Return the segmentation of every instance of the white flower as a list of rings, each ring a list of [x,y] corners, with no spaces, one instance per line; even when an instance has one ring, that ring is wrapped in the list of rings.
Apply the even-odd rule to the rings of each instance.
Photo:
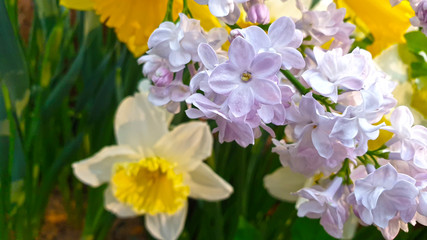
[[[109,185],[105,192],[105,208],[120,217],[132,217],[138,215],[145,215],[145,223],[148,230],[156,239],[176,239],[183,229],[187,212],[187,197],[213,201],[225,199],[233,192],[233,188],[216,174],[202,160],[211,155],[213,139],[207,124],[200,122],[191,122],[179,125],[169,132],[168,125],[172,116],[162,109],[155,107],[148,101],[146,93],[138,93],[134,96],[126,98],[119,106],[115,119],[115,133],[118,145],[106,147],[88,159],[73,164],[74,173],[79,180],[93,187],[97,187],[105,183]]]
[[[285,201],[291,202],[295,202],[298,198],[298,196],[292,193],[296,192],[300,189],[303,188],[308,178],[299,173],[293,171],[288,167],[280,167],[272,173],[265,176],[264,179],[264,185],[267,190],[269,194],[278,199]]]
[[[391,151],[394,152],[393,156],[398,156],[398,159],[407,160],[413,160],[416,166],[422,168],[427,168],[427,165],[425,160],[425,151],[427,148],[427,130],[424,126],[418,125],[413,126],[414,122],[413,116],[410,110],[405,106],[400,106],[395,109],[391,115],[390,120],[392,126],[387,126],[382,128],[395,134],[394,135],[393,138],[389,140],[386,144],[390,147]]]

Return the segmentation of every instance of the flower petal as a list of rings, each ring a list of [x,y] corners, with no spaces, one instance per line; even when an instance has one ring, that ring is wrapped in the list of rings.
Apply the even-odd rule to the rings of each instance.
[[[302,74],[302,76],[307,83],[316,91],[325,96],[332,94],[336,88],[335,87],[331,82],[327,81],[323,75],[319,72],[315,70],[308,70]]]
[[[172,215],[165,214],[149,215],[147,214],[145,217],[145,225],[147,229],[151,235],[158,239],[171,240],[177,239],[181,233],[184,227],[188,208],[188,203],[185,203],[183,207],[179,211]]]
[[[252,89],[255,99],[260,102],[265,104],[272,105],[281,103],[281,93],[280,89],[277,85],[277,84],[270,80],[266,79],[253,79],[250,84],[251,84]]]
[[[137,216],[137,213],[134,212],[131,207],[124,204],[118,201],[113,194],[111,185],[110,187],[109,185],[106,190],[104,192],[104,205],[107,210],[113,213],[117,216],[121,218],[127,218]]]
[[[279,52],[282,58],[282,67],[289,69],[293,67],[293,68],[300,69],[304,68],[306,63],[305,62],[301,53],[297,50],[293,48],[287,47],[278,51]]]
[[[260,49],[267,48],[267,49],[271,47],[270,39],[263,29],[257,26],[251,26],[245,29],[244,30],[244,38],[255,48],[255,52],[258,52]]]
[[[138,160],[143,157],[141,154],[137,154],[133,149],[127,146],[112,146],[108,147],[105,147],[100,151],[93,156],[87,159],[77,162],[72,165],[75,176],[81,181],[93,187],[97,187],[104,183],[109,181],[111,177],[112,171],[112,167],[116,162],[134,161]]]
[[[252,62],[250,66],[250,71],[253,75],[254,77],[261,78],[268,78],[273,76],[276,75],[279,70],[281,66],[281,58],[279,54],[267,52],[263,52],[261,53],[256,55]]]
[[[142,93],[137,93],[132,97],[128,97],[124,100],[123,100],[119,106],[115,116],[115,133],[117,141],[119,145],[128,145],[134,147],[135,149],[139,149],[143,146],[146,148],[151,148],[162,136],[168,132],[168,125],[172,115],[163,109],[156,107],[148,101],[147,95]]]
[[[66,7],[71,9],[82,10],[92,10],[94,2],[91,0],[60,0],[60,5],[62,5]]]
[[[197,199],[201,199],[211,201],[215,201],[222,200],[228,198],[233,191],[233,187],[225,181],[218,175],[206,164],[202,162],[197,168],[187,174],[189,178],[186,181],[190,188],[190,197]]]
[[[286,45],[292,40],[294,31],[295,31],[295,25],[293,21],[288,17],[281,17],[275,21],[271,24],[268,31],[268,35],[270,38],[273,46],[281,46]]]
[[[296,192],[304,187],[304,185],[307,179],[304,175],[297,173],[293,171],[288,167],[281,167],[274,171],[273,173],[269,174],[264,177],[264,185],[268,192],[274,197],[284,201],[292,202],[296,202],[298,196],[291,193]]]
[[[252,45],[241,37],[236,37],[231,43],[228,54],[231,63],[236,66],[239,70],[244,71],[248,70],[251,64],[251,63],[255,56],[255,51]]]
[[[318,152],[320,156],[324,157],[325,158],[330,158],[333,154],[334,153],[333,144],[328,136],[328,132],[323,129],[320,126],[312,131],[312,141],[314,146]]]
[[[212,72],[208,82],[209,85],[212,90],[219,94],[228,94],[239,86],[240,76],[237,69],[232,65],[234,64],[227,63],[223,63],[215,68]]]
[[[149,48],[153,48],[156,47],[159,43],[163,41],[167,41],[172,35],[173,34],[171,29],[167,28],[158,28],[152,33],[148,40],[148,44],[147,42]]]
[[[228,15],[230,11],[230,7],[228,5],[228,1],[226,0],[209,0],[209,9],[212,14],[217,17],[223,17]]]
[[[154,146],[154,150],[158,157],[164,158],[166,160],[177,164],[177,171],[180,172],[192,171],[200,165],[204,159],[210,156],[212,151],[213,138],[209,127],[206,123],[193,121],[188,123],[182,124],[175,128],[170,132],[162,137]]]
[[[215,64],[218,64],[218,59],[216,54],[213,48],[209,45],[205,43],[201,43],[198,47],[198,54],[203,64],[204,65],[205,65],[207,69],[213,69],[215,66]]]
[[[248,87],[244,86],[241,86],[233,91],[230,95],[228,105],[230,109],[230,111],[236,118],[241,117],[249,113],[254,103],[254,98],[252,90]]]

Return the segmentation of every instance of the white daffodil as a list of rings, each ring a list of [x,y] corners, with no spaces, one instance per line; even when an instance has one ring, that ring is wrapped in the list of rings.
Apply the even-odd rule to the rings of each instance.
[[[294,172],[288,167],[280,167],[273,172],[274,173],[269,174],[264,177],[264,185],[267,190],[273,197],[283,201],[292,202],[296,202],[299,197],[294,193],[303,188],[311,179],[307,180],[307,177],[299,173]]]
[[[115,134],[118,145],[105,147],[93,156],[89,158],[73,164],[74,173],[79,180],[93,187],[97,187],[108,182],[108,187],[105,192],[105,208],[120,217],[131,217],[139,215],[145,215],[145,225],[153,237],[160,239],[177,239],[183,229],[187,212],[187,197],[212,201],[227,199],[234,189],[202,161],[211,155],[213,140],[208,124],[201,122],[191,122],[179,125],[169,132],[168,126],[172,117],[166,111],[154,106],[149,102],[145,93],[138,93],[134,96],[126,98],[119,106],[115,119]]]

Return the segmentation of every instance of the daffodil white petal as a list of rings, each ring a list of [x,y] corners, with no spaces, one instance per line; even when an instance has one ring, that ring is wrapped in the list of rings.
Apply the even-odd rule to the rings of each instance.
[[[107,186],[109,187],[104,191],[104,204],[106,209],[113,213],[117,216],[121,218],[125,218],[132,217],[139,215],[133,211],[131,207],[124,204],[120,202],[114,197],[111,186]]]
[[[137,154],[131,147],[122,145],[124,146],[113,146],[105,147],[100,151],[93,156],[87,159],[77,162],[72,165],[74,173],[77,178],[84,183],[89,185],[93,187],[97,187],[106,182],[110,181],[112,172],[112,166],[117,162],[136,161],[143,157],[141,154]]]
[[[183,207],[173,215],[164,214],[150,215],[147,214],[145,217],[145,224],[147,229],[151,235],[158,239],[167,240],[173,240],[178,238],[182,231],[184,227],[188,207],[188,203],[185,203]]]
[[[198,167],[203,160],[211,155],[213,140],[211,132],[208,125],[203,122],[191,122],[180,125],[164,136],[155,144],[154,149],[155,153],[157,156],[177,164],[176,170],[179,172],[186,172],[191,171]]]
[[[304,175],[294,172],[288,167],[281,167],[272,173],[264,177],[264,185],[268,192],[274,197],[281,200],[291,202],[295,202],[299,197],[290,193],[296,192],[302,188],[303,188],[305,183],[307,179]]]
[[[145,93],[138,93],[133,96],[129,97],[122,101],[116,113],[115,120],[115,132],[118,144],[121,145],[129,145],[137,149],[145,148],[144,149],[150,148],[164,135],[168,132],[168,126],[170,118],[170,114],[165,110],[155,106],[149,102]]]
[[[194,170],[188,173],[186,181],[190,188],[190,197],[197,199],[201,199],[211,201],[215,201],[222,200],[228,198],[233,191],[233,187],[225,181],[219,176],[206,164],[202,163]]]

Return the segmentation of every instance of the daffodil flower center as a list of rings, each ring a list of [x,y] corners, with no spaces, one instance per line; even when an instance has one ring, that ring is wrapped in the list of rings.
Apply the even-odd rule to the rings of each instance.
[[[113,193],[116,198],[121,202],[131,206],[134,211],[140,214],[147,213],[151,215],[162,213],[173,214],[181,208],[182,208],[190,192],[189,186],[183,184],[183,174],[177,174],[174,170],[174,165],[163,159],[156,157],[142,159],[138,162],[134,162],[116,163],[114,167],[114,173],[112,179]]]
[[[251,80],[252,76],[250,72],[244,72],[241,76],[241,80],[245,82],[247,82]]]

